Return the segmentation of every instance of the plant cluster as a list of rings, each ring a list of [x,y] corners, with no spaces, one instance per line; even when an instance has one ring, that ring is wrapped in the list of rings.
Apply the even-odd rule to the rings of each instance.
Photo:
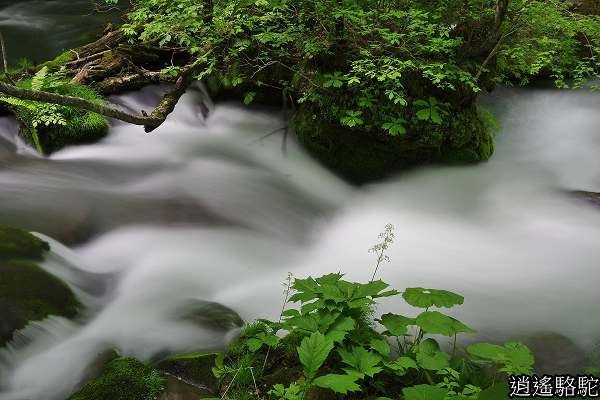
[[[531,373],[534,360],[528,348],[521,343],[511,342],[502,346],[486,343],[468,345],[466,354],[457,352],[456,340],[459,333],[474,333],[473,329],[439,310],[463,304],[464,297],[449,291],[418,287],[406,289],[401,293],[375,277],[382,262],[388,262],[387,250],[394,240],[394,227],[390,223],[379,236],[380,241],[369,250],[377,257],[373,275],[368,283],[347,282],[341,273],[331,273],[318,278],[294,279],[290,273],[285,283],[284,304],[278,321],[260,320],[248,326],[237,341],[231,344],[227,352],[218,354],[213,372],[221,384],[221,398],[296,400],[318,398],[324,393],[349,399],[372,398],[382,400],[396,398],[402,393],[404,400],[492,400],[506,397],[506,387],[495,375],[502,373],[518,375]],[[374,318],[378,300],[400,296],[409,305],[420,310],[416,316],[409,316],[387,313]],[[437,340],[439,336],[452,338],[451,348],[445,351]],[[288,303],[299,304],[297,308],[286,308]]]
[[[0,96],[0,102],[5,104],[14,111],[20,121],[24,123],[28,132],[27,136],[35,147],[41,153],[46,153],[44,143],[51,143],[57,147],[72,141],[68,136],[83,136],[90,131],[100,131],[94,136],[101,136],[107,130],[108,124],[106,118],[74,107],[20,99],[8,96]],[[25,77],[16,83],[17,87],[39,91],[43,91],[82,98],[94,101],[103,102],[100,96],[91,88],[69,82],[64,67],[52,71],[48,66],[44,66],[31,77]],[[40,132],[49,130],[61,137],[49,139],[40,137]]]
[[[202,66],[199,78],[217,75],[226,85],[246,89],[245,102],[250,103],[255,97],[257,87],[277,89],[309,107],[318,119],[352,128],[401,136],[412,130],[426,132],[433,127],[451,123],[454,113],[472,105],[478,92],[497,83],[526,83],[540,75],[552,78],[559,87],[580,86],[589,76],[598,76],[598,52],[600,48],[600,22],[597,16],[582,15],[573,11],[571,3],[560,0],[515,0],[508,2],[508,9],[501,13],[501,0],[455,0],[445,1],[423,0],[234,0],[208,1],[175,0],[167,2],[156,0],[136,0],[123,29],[132,41],[153,42],[165,47],[188,49],[197,64]]]
[[[227,353],[219,355],[214,370],[222,385],[221,398],[243,399],[262,398],[289,400],[312,398],[323,391],[353,399],[377,398],[382,400],[396,398],[401,394],[405,400],[463,400],[490,399],[506,390],[497,374],[531,374],[534,359],[527,347],[513,341],[502,346],[485,343],[479,343],[468,346],[464,355],[455,348],[457,334],[476,332],[471,328],[439,310],[463,304],[463,297],[450,291],[421,288],[409,288],[400,293],[380,280],[363,283],[347,282],[339,272],[315,278],[294,279],[290,286],[293,293],[288,301],[299,304],[299,308],[291,308],[284,311],[280,322],[261,320],[247,327],[238,341],[233,343]],[[389,313],[373,318],[378,299],[399,296],[408,304],[421,310],[415,317]],[[436,338],[441,336],[451,338],[451,348],[445,351]],[[498,366],[497,370],[488,369],[492,365]]]

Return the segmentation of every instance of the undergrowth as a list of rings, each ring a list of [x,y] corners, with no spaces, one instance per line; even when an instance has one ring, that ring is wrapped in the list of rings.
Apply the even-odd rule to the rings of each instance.
[[[509,342],[501,346],[487,343],[472,344],[464,349],[457,347],[457,335],[475,333],[474,329],[441,311],[463,304],[464,298],[459,294],[444,290],[416,287],[399,292],[375,277],[382,263],[389,260],[386,252],[393,239],[393,227],[388,225],[378,244],[372,249],[378,260],[371,279],[368,283],[351,282],[343,279],[343,273],[334,273],[315,278],[300,279],[289,276],[286,282],[284,305],[279,321],[259,320],[247,326],[238,339],[232,343],[226,352],[218,355],[213,370],[220,383],[219,392],[221,399],[272,399],[289,400],[312,399],[364,399],[447,400],[489,400],[506,398],[508,389],[503,374],[532,374],[534,359],[527,346],[517,342]],[[380,315],[376,312],[379,300],[398,297],[418,311],[409,316],[389,313]],[[445,337],[450,339],[446,349],[439,340]]]

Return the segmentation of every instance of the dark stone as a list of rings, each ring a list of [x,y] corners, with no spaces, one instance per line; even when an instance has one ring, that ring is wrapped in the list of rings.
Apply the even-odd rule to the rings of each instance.
[[[359,184],[382,178],[399,171],[424,164],[464,164],[484,161],[491,157],[494,147],[494,135],[476,109],[470,109],[454,116],[451,124],[436,126],[430,124],[416,127],[401,137],[393,137],[379,130],[353,129],[342,126],[336,123],[327,123],[319,120],[316,113],[305,107],[300,107],[294,118],[294,124],[297,136],[306,149],[325,165],[350,181]]]

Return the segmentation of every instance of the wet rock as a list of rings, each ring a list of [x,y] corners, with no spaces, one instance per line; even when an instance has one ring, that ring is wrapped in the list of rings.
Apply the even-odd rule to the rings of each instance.
[[[35,262],[42,259],[43,253],[49,249],[50,245],[25,231],[0,225],[0,317],[0,346],[11,340],[15,331],[23,328],[31,321],[43,320],[50,315],[57,315],[72,319],[77,313],[79,304],[74,294],[64,282],[40,268]]]
[[[196,400],[206,398],[215,398],[214,394],[208,390],[172,376],[166,376],[166,385],[165,389],[158,399],[161,400]]]
[[[237,312],[219,303],[202,301],[195,301],[182,308],[179,314],[180,319],[190,320],[205,328],[226,332],[240,327],[245,323]]]
[[[535,371],[539,374],[574,374],[581,373],[586,365],[586,353],[580,348],[570,339],[560,334],[548,332],[550,333],[542,333],[530,336],[522,340],[531,350],[535,358]]]
[[[161,361],[156,366],[157,369],[165,373],[169,376],[176,377],[190,385],[194,386],[198,389],[202,389],[206,392],[214,392],[217,388],[217,381],[211,369],[215,364],[216,354],[194,353],[185,354],[172,356]]]

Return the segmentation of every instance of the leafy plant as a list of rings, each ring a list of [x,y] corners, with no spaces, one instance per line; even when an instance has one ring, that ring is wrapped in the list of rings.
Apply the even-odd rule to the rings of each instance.
[[[225,392],[232,388],[232,375],[239,390],[260,391],[266,376],[277,370],[295,371],[288,377],[266,387],[263,393],[282,400],[300,400],[316,390],[326,390],[351,399],[374,397],[381,399],[395,398],[400,387],[405,400],[483,400],[491,392],[506,389],[491,385],[480,386],[485,380],[486,370],[477,366],[497,365],[499,373],[516,374],[530,374],[533,358],[527,347],[519,343],[507,343],[502,346],[484,343],[468,346],[466,355],[457,356],[443,350],[436,338],[440,336],[455,337],[462,333],[473,333],[474,330],[456,319],[432,308],[451,308],[463,303],[464,298],[458,294],[445,290],[417,288],[407,288],[402,294],[403,300],[422,311],[413,316],[386,313],[377,318],[373,317],[378,300],[382,298],[399,298],[400,293],[381,280],[364,283],[345,281],[341,273],[332,273],[316,278],[293,279],[287,287],[292,291],[289,301],[298,305],[283,311],[279,322],[261,320],[245,329],[241,336],[217,362],[215,372],[217,376],[228,381]],[[379,262],[385,259],[385,251],[393,240],[393,228],[390,224],[379,238],[383,240],[374,247]],[[258,371],[257,384],[239,376],[241,368]],[[263,357],[264,351],[271,354],[270,363]]]

